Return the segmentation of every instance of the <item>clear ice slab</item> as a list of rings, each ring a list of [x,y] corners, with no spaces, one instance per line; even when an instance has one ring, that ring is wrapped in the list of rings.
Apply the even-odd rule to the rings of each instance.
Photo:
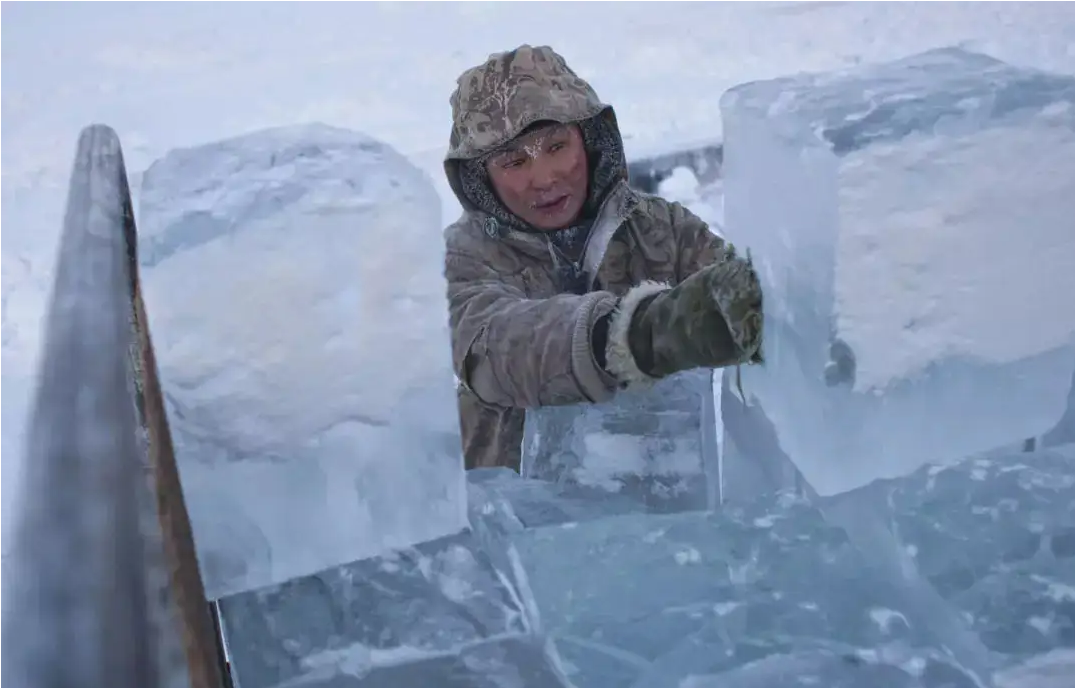
[[[522,475],[555,484],[559,495],[602,505],[610,513],[629,511],[656,513],[702,510],[716,506],[720,501],[719,429],[713,385],[714,375],[706,369],[672,375],[647,389],[626,390],[602,404],[579,404],[527,410],[523,444]]]
[[[555,649],[541,636],[525,600],[527,591],[515,581],[512,570],[499,569],[474,533],[465,532],[282,583],[225,597],[218,604],[237,685],[254,688],[369,688],[404,686],[440,686],[464,688],[571,688],[564,676]]]
[[[759,681],[787,659],[824,685],[973,686],[968,668],[949,652],[950,637],[908,607],[906,591],[826,517],[828,497],[815,504],[792,493],[766,494],[729,504],[712,513],[646,514],[628,511],[602,518],[584,512],[577,521],[566,520],[578,506],[548,483],[524,479],[505,469],[470,473],[472,523],[515,549],[545,633],[554,640],[567,676],[581,688],[725,685],[716,680]],[[1075,480],[1069,469],[1074,453],[1043,451],[922,467],[910,475],[874,483],[839,498],[890,505],[884,521],[942,601],[982,638],[990,654],[990,666],[1009,666],[1040,653],[1070,647],[1075,637],[1070,621],[1075,600]]]
[[[224,598],[220,604],[234,669],[243,687],[309,686],[454,685],[601,688],[760,685],[782,671],[846,688],[972,686],[972,680],[929,627],[920,626],[902,607],[900,591],[874,570],[841,529],[828,524],[818,506],[792,494],[767,494],[707,512],[648,514],[628,510],[602,517],[546,481],[528,480],[507,469],[483,469],[468,473],[471,530],[281,584]],[[893,530],[944,599],[969,619],[1004,667],[1071,644],[1069,591],[1075,587],[1075,480],[1067,469],[1073,456],[1050,451],[989,460],[971,459],[944,467],[923,467],[908,477],[878,482],[855,492],[864,499],[891,503]]]
[[[831,496],[877,479],[905,474],[926,463],[944,463],[1045,433],[1062,419],[1075,366],[1075,271],[1075,177],[1061,173],[1075,157],[1075,77],[1024,69],[958,49],[940,49],[893,62],[832,74],[799,76],[749,83],[730,89],[721,102],[725,139],[725,235],[742,249],[750,248],[765,291],[765,365],[744,368],[742,382],[750,403],[773,429],[775,440],[818,493]]]
[[[460,531],[466,524],[465,486],[448,333],[440,200],[429,178],[390,146],[359,133],[317,124],[272,129],[168,154],[145,172],[140,192],[140,245],[144,287],[186,497],[207,592],[213,598],[286,580]]]
[[[889,505],[892,530],[911,556],[917,569],[941,596],[967,615],[973,630],[992,651],[1010,658],[1025,660],[1039,653],[1075,646],[1075,472],[1071,470],[1075,447],[970,459],[945,467],[927,466],[902,479],[877,482],[860,490],[867,500]]]
[[[923,658],[938,648],[929,628],[916,627],[902,611],[895,591],[869,567],[841,530],[827,524],[815,507],[791,495],[767,495],[751,503],[724,507],[718,511],[653,515],[635,514],[526,530],[512,537],[538,607],[545,632],[554,639],[569,676],[578,686],[675,687],[689,676],[723,672],[772,655],[820,648],[838,655],[895,642],[906,646],[910,655]]]
[[[1066,410],[1058,423],[1041,438],[1043,446],[1052,447],[1075,443],[1075,374],[1073,374],[1068,396]]]

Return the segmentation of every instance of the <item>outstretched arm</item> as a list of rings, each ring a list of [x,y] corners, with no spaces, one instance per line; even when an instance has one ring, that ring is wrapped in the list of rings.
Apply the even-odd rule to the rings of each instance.
[[[500,407],[528,408],[541,406],[604,401],[612,396],[616,381],[599,365],[594,355],[591,334],[595,321],[613,311],[617,300],[613,294],[601,291],[583,295],[564,294],[542,299],[528,299],[521,288],[472,256],[449,250],[446,261],[454,369],[458,379],[484,403]]]

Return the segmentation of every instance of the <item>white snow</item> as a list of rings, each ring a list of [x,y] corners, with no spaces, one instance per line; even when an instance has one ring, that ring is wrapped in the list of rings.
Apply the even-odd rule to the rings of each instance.
[[[685,167],[679,167],[674,170],[670,176],[661,182],[658,188],[658,194],[667,200],[681,203],[709,225],[710,229],[716,234],[723,237],[724,214],[723,199],[723,185],[720,179],[708,185],[701,185],[693,171]],[[713,386],[719,391],[720,384]]]
[[[75,139],[82,126],[98,120],[118,130],[137,192],[143,169],[172,149],[216,141],[263,128],[317,121],[368,133],[410,157],[435,180],[447,221],[458,211],[439,170],[448,130],[448,96],[459,73],[492,53],[524,42],[553,44],[616,107],[630,153],[679,147],[685,142],[720,138],[719,98],[728,87],[750,80],[896,58],[930,48],[957,43],[1010,62],[1075,73],[1075,14],[1066,3],[787,3],[664,4],[582,5],[561,3],[540,6],[496,3],[256,3],[72,3],[9,3],[2,8],[3,101],[2,106],[3,350],[3,514],[12,509],[28,392],[40,345],[40,318],[46,301]],[[149,304],[153,319],[177,317]]]

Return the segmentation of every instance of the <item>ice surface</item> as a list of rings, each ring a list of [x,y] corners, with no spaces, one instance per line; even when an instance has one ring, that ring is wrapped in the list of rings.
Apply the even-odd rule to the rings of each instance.
[[[897,646],[870,650],[860,650],[841,652],[830,650],[809,650],[770,656],[719,674],[706,676],[690,676],[679,684],[678,688],[769,688],[775,686],[824,686],[828,688],[951,688],[977,688],[977,684],[948,659],[939,653],[911,653]]]
[[[729,369],[724,372],[720,404],[721,427],[724,432],[722,455],[722,493],[724,503],[755,499],[760,495],[786,491],[797,494],[803,494],[802,475],[780,446],[771,423],[758,407],[745,405],[738,393],[737,370]]]
[[[864,567],[861,557],[840,530],[826,525],[816,510],[786,495],[710,514],[633,515],[530,531],[515,538],[547,631],[556,639],[565,661],[579,667],[579,685],[602,685],[586,673],[594,657],[618,658],[619,671],[635,670],[625,686],[674,687],[685,676],[723,671],[772,654],[822,646],[836,652],[897,641],[928,649],[929,631],[902,623],[878,624],[873,616],[886,611],[898,619],[904,618],[884,582]],[[609,672],[605,662],[597,662],[597,671]]]
[[[1009,667],[995,676],[997,688],[1069,688],[1071,676],[1075,675],[1075,650],[1069,648],[1054,651],[1035,657],[1020,665]]]
[[[480,685],[517,687],[638,688],[783,685],[773,679],[782,675],[845,688],[950,688],[974,685],[933,628],[918,625],[902,605],[900,594],[839,529],[828,524],[817,506],[788,493],[770,494],[705,513],[643,514],[628,510],[599,519],[606,503],[564,495],[553,482],[525,479],[507,469],[482,469],[468,473],[470,531],[220,601],[234,668],[242,686],[285,686]],[[1075,481],[1068,469],[1073,456],[1052,451],[922,468],[911,475],[862,487],[854,495],[891,504],[894,528],[924,574],[985,639],[998,667],[1023,665],[1075,642],[1070,622],[1075,588]]]
[[[907,686],[972,685],[971,679],[947,651],[950,638],[918,620],[905,605],[905,592],[825,518],[826,499],[817,506],[786,492],[726,506],[714,513],[638,514],[529,526],[522,517],[501,530],[518,552],[545,631],[554,639],[569,677],[580,687],[607,686],[752,685],[788,660],[825,685],[873,687],[880,685]],[[989,648],[991,665],[1008,666],[1075,642],[1070,592],[1075,589],[1075,481],[1069,469],[1072,456],[1055,451],[964,461],[945,467],[924,467],[909,476],[873,484],[854,493],[859,499],[891,504],[893,529],[941,599],[967,618]],[[505,471],[471,479],[471,486],[497,496],[475,511],[506,525],[514,514],[532,512],[537,492],[528,481]],[[541,500],[551,505],[563,500],[546,492]]]
[[[936,588],[939,594],[960,609],[973,612],[971,626],[991,650],[1022,659],[1057,648],[1075,646],[1075,474],[1071,469],[1075,447],[964,461],[947,468],[925,467],[901,480],[882,481],[861,490],[866,499],[890,505],[893,527],[923,576]]]
[[[140,198],[141,254],[145,294],[206,586],[211,597],[269,584],[459,531],[465,523],[465,492],[447,329],[446,291],[443,281],[440,203],[428,179],[389,146],[359,133],[316,124],[269,130],[166,155],[145,172]]]
[[[475,535],[469,532],[447,537],[281,584],[224,598],[219,602],[234,671],[240,685],[262,688],[281,686],[323,687],[440,686],[511,688],[565,686],[554,649],[541,638],[511,569],[497,568]]]
[[[523,447],[523,476],[556,483],[565,494],[606,502],[630,500],[637,511],[662,512],[704,509],[718,505],[720,488],[718,437],[713,390],[713,375],[708,371],[691,371],[669,377],[646,390],[625,390],[603,404],[580,404],[527,410]]]
[[[923,463],[950,461],[1048,431],[1063,414],[1075,361],[1075,274],[1069,268],[1075,261],[1075,178],[1059,173],[1075,158],[1075,78],[1018,68],[960,49],[942,49],[886,64],[819,76],[810,75],[750,83],[731,89],[721,101],[725,130],[725,234],[753,253],[766,292],[766,365],[743,371],[743,386],[773,424],[780,444],[821,495],[843,492],[878,478],[907,473]]]
[[[1066,410],[1057,424],[1042,437],[1043,446],[1057,446],[1075,443],[1075,374],[1073,374],[1070,388],[1068,393]]]

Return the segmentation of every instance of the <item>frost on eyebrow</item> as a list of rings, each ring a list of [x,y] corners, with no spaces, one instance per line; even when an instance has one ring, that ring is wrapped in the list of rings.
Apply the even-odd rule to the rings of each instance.
[[[564,125],[557,124],[545,127],[529,135],[525,135],[508,143],[490,158],[495,162],[504,162],[508,159],[521,154],[532,160],[536,159],[543,154],[545,147],[550,140],[565,135],[569,129]]]

